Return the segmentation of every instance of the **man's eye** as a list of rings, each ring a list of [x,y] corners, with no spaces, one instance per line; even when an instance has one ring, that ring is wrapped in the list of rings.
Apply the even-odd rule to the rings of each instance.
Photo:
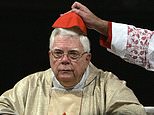
[[[63,54],[63,52],[61,51],[56,51],[53,53],[58,54]]]
[[[79,53],[74,52],[68,54],[73,55],[75,56],[80,54],[77,54]]]
[[[53,52],[53,55],[58,58],[59,57],[61,57],[62,56],[64,52],[59,50],[57,50]]]
[[[75,52],[77,51],[73,52],[69,52],[70,57],[77,58],[79,56],[79,52]]]
[[[63,53],[63,51],[58,49],[56,49],[52,52],[57,53]]]

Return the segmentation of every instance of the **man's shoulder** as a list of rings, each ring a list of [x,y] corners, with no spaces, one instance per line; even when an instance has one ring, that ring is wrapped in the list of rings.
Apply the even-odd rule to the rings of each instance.
[[[6,91],[2,94],[1,99],[5,98],[5,97],[11,100],[13,100],[9,98],[12,97],[14,98],[12,99],[16,98],[14,99],[19,99],[23,100],[24,103],[26,101],[28,97],[27,96],[29,95],[31,97],[35,96],[37,92],[42,91],[47,91],[44,93],[48,93],[49,91],[49,89],[51,85],[52,74],[52,70],[51,69],[47,69],[49,70],[41,71],[37,72],[29,75],[25,77],[19,81],[14,85],[14,87],[9,90]]]
[[[15,84],[15,88],[16,86],[19,87],[17,86],[24,87],[36,87],[45,83],[46,84],[50,84],[51,83],[52,73],[53,75],[51,68],[48,69],[43,71],[39,71],[28,75],[19,81]]]
[[[26,81],[31,83],[31,82],[33,83],[36,82],[34,83],[39,82],[49,81],[50,80],[53,73],[52,72],[51,68],[48,69],[43,71],[39,71],[31,74],[22,79],[21,81]]]
[[[120,80],[118,76],[112,72],[106,70],[100,69],[99,69],[93,65],[91,63],[90,65],[90,70],[91,68],[90,73],[92,74],[93,78],[94,76],[97,77],[100,82],[100,83],[113,84],[111,85],[116,84],[120,84],[118,83],[122,84],[120,83],[124,84],[127,83],[123,80]]]
[[[104,82],[102,83],[106,82],[115,81],[120,81],[120,79],[112,72],[106,70],[100,69],[99,69],[96,67],[91,63],[90,64],[90,74],[88,75],[90,75],[89,79],[92,79],[90,81],[94,80],[94,78],[96,78],[101,82],[99,83]]]
[[[118,77],[112,72],[105,70],[95,67],[91,62],[90,64],[90,74],[94,74],[94,76],[97,76],[102,79],[118,79]]]

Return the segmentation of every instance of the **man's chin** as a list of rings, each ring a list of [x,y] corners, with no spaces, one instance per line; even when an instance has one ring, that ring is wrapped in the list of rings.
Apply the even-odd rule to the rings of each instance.
[[[74,76],[72,75],[74,75],[72,71],[60,71],[58,74],[58,79],[61,80],[71,81],[72,80]]]
[[[59,79],[59,81],[61,84],[62,85],[67,89],[72,89],[74,86],[75,85],[73,81],[75,81],[71,78],[73,77],[67,76],[61,76]]]
[[[69,82],[73,80],[73,79],[72,75],[61,75],[57,78],[61,81],[64,81]]]

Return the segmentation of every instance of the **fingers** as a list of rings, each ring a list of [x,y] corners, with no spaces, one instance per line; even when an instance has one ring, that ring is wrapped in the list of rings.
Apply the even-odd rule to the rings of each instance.
[[[74,2],[72,6],[70,7],[73,9],[80,9],[80,3],[78,2]]]
[[[59,15],[62,16],[70,12],[72,12],[72,10],[69,11],[62,14]]]
[[[78,2],[74,2],[74,3],[71,7],[73,12],[74,12],[81,16],[82,18],[85,17],[86,14],[89,14],[90,10],[85,6]]]
[[[74,2],[71,7],[72,9],[69,11],[65,13],[59,15],[62,16],[72,11],[80,15],[82,15],[82,11],[84,14],[86,7],[85,6],[78,2]]]
[[[71,7],[73,12],[77,13],[78,15],[81,9],[80,3],[76,2],[74,2],[74,3]]]
[[[84,11],[88,10],[88,8],[80,3],[78,2],[74,2],[74,3],[71,7],[72,9],[81,10],[79,11]]]
[[[84,9],[85,6],[78,2],[74,2],[72,6],[70,7],[73,8],[69,11],[65,13],[59,15],[62,16],[72,11],[78,14],[79,14],[79,12],[83,9]]]

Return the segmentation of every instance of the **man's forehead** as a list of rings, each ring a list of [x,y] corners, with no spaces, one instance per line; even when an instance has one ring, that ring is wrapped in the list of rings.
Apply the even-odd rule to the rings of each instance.
[[[81,42],[79,38],[79,36],[74,36],[64,35],[66,36],[61,35],[57,35],[55,38],[53,43],[61,42],[66,43],[72,43],[69,45],[74,44],[81,44]]]
[[[58,36],[54,39],[54,43],[61,42],[66,43],[79,44],[81,44],[80,39],[68,36]],[[72,44],[70,44],[70,45],[71,45]]]
[[[55,40],[57,38],[68,38],[79,39],[81,37],[78,35],[74,35],[68,34],[62,35],[64,34],[58,34],[55,36]]]
[[[70,48],[69,51],[79,51],[81,49],[77,48]],[[58,47],[54,47],[53,50],[64,50]]]
[[[81,42],[80,43],[80,39],[77,39],[69,37],[63,37],[65,38],[58,37],[58,38],[54,40],[53,45],[54,50],[56,48],[64,48],[74,50],[82,50],[83,48],[83,46]]]

